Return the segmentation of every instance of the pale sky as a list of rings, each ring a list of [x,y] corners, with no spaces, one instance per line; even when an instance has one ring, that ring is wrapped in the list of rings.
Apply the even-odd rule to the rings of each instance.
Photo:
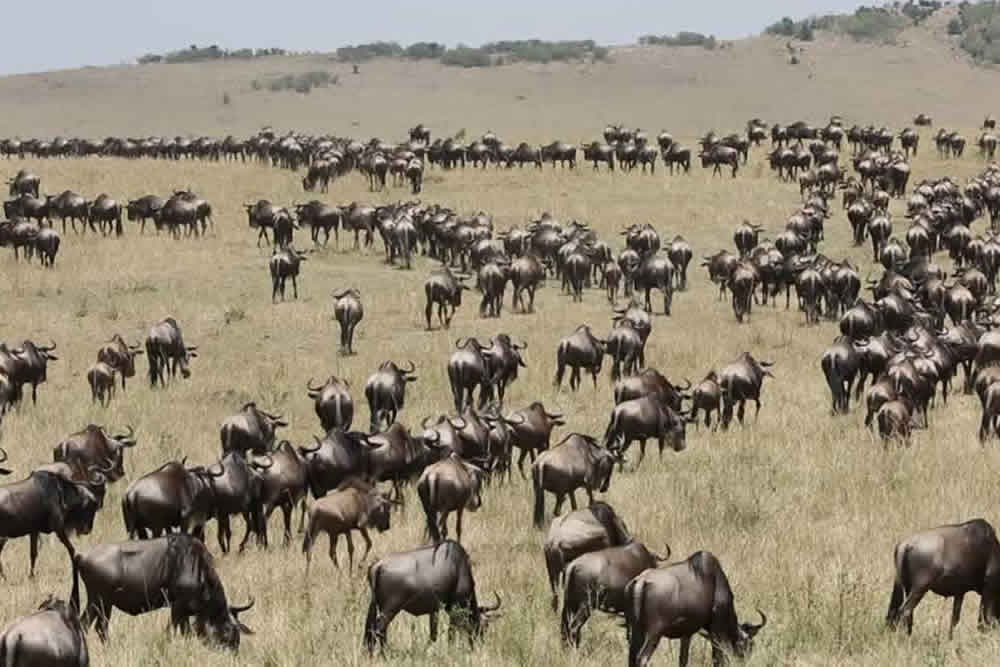
[[[7,28],[0,39],[0,74],[28,72],[130,62],[145,53],[216,44],[224,48],[260,48],[277,46],[291,50],[331,51],[346,44],[380,40],[397,41],[405,45],[416,41],[436,41],[451,45],[461,42],[471,45],[502,39],[593,39],[602,44],[633,43],[640,34],[661,34],[689,30],[731,39],[758,33],[767,25],[787,15],[797,19],[814,14],[850,11],[862,3],[846,0],[496,0],[487,3],[474,0],[289,0],[264,2],[257,0],[61,0],[37,5],[16,0],[3,18]]]

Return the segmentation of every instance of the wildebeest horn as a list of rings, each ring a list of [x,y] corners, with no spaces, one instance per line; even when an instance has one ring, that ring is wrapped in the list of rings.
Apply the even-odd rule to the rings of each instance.
[[[46,352],[54,351],[57,347],[56,343],[50,339],[50,341],[51,345],[46,347],[39,347],[40,350]]]
[[[435,447],[439,446],[440,442],[440,434],[437,430],[433,429],[425,429],[425,433],[424,437],[425,443],[430,446]],[[427,434],[433,434],[433,438],[428,438]]]
[[[433,418],[432,416],[426,416],[421,422],[421,426],[426,430],[428,429],[427,422]]]
[[[454,428],[458,430],[462,430],[466,428],[468,424],[466,420],[460,416],[453,420],[451,417],[446,418],[450,425]],[[456,421],[462,424],[461,426],[457,426]]]
[[[488,606],[484,606],[480,607],[480,612],[484,613],[488,613],[496,611],[501,607],[502,601],[498,593],[494,592],[496,603],[492,607]]]
[[[761,623],[756,625],[750,624],[746,624],[746,633],[752,636],[759,632],[762,628],[766,626],[767,622],[767,618],[765,614],[757,607],[757,612],[761,618]]]
[[[665,544],[666,554],[665,556],[661,556],[658,554],[651,552],[654,558],[658,562],[663,562],[668,561],[672,552],[669,544]]]
[[[2,455],[2,458],[0,458],[0,463],[4,462],[8,459],[8,455],[6,451],[2,448],[0,448],[0,455]],[[0,474],[9,474],[10,472],[9,470],[1,473]]]
[[[339,299],[345,296],[351,292],[350,287],[345,289],[331,292],[331,295],[335,298]]]
[[[546,411],[545,415],[550,419],[554,420],[561,419],[564,415],[561,413],[547,413]]]
[[[313,453],[317,451],[322,447],[322,443],[318,437],[313,436],[316,441],[316,446],[314,447],[301,446],[299,449],[302,454],[308,454]],[[286,443],[290,444],[288,440],[283,440],[279,447]]]
[[[199,346],[186,346],[186,350],[189,352],[192,352],[197,351],[198,347]]]
[[[525,423],[526,417],[522,414],[516,413],[509,418],[505,418],[504,421],[509,425],[520,425]],[[516,416],[520,418],[520,421],[516,421],[512,418]]]
[[[269,455],[265,455],[261,458],[256,458],[251,461],[251,465],[258,468],[262,469],[266,469],[270,468],[273,464],[273,458]],[[266,464],[262,462],[262,459],[266,461]]]
[[[513,348],[520,350],[526,350],[528,346],[528,345],[526,341],[522,341],[520,345],[515,344]]]
[[[456,348],[459,348],[463,347],[462,341],[462,337],[458,337],[455,342]],[[465,338],[465,344],[469,344],[468,343],[471,339],[467,338],[466,340]]]
[[[105,485],[107,481],[105,475],[101,471],[97,470],[91,470],[88,482],[89,486],[97,487]]]
[[[230,606],[230,611],[234,616],[240,613],[248,610],[252,608],[255,603],[255,599],[251,595],[249,603],[243,606]]]
[[[763,367],[770,367],[774,365],[774,361],[760,361],[759,364]]]
[[[206,474],[216,478],[223,476],[225,474],[225,470],[220,461],[219,461],[206,468],[205,469]],[[217,467],[220,472],[213,472],[213,468]]]
[[[692,382],[689,378],[685,378],[686,386],[682,387],[681,388],[678,384],[677,389],[678,389],[683,392],[684,391],[690,390],[692,386]]]
[[[134,446],[136,443],[134,436],[134,430],[131,425],[127,425],[126,428],[128,432],[126,433],[114,436],[113,439],[120,442],[123,446],[130,447]]]
[[[312,378],[308,378],[310,379],[307,382],[307,388],[308,392],[312,393],[315,392],[319,392],[323,387],[322,385],[315,387],[312,386]]]

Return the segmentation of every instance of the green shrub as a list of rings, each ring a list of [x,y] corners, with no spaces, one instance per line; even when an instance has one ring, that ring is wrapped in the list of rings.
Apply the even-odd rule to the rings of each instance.
[[[947,29],[949,35],[960,35],[964,31],[964,27],[962,22],[960,18],[955,17],[950,20],[948,24]]]
[[[349,62],[363,62],[378,57],[399,57],[403,55],[404,51],[402,47],[396,42],[380,41],[356,45],[350,45],[338,48],[336,52],[337,57],[340,61]]]
[[[959,33],[952,32],[952,25],[949,23],[949,33],[954,34],[961,34],[960,46],[978,62],[994,64],[1000,64],[1000,10],[991,2],[979,2],[977,3],[962,3],[959,11],[961,22]]]
[[[696,46],[700,46],[711,49],[716,47],[716,41],[714,36],[708,36],[696,32],[682,31],[672,35],[645,35],[639,38],[639,43],[645,45],[655,45],[681,47]]]
[[[418,42],[407,46],[403,53],[408,58],[417,60],[426,59],[440,59],[444,54],[446,50],[445,45],[434,42]]]
[[[289,74],[279,75],[266,79],[255,79],[251,84],[252,90],[261,90],[265,87],[272,92],[291,90],[305,94],[310,93],[312,88],[334,86],[339,85],[339,77],[324,71],[310,71],[297,75]]]
[[[248,59],[271,56],[286,55],[287,51],[279,48],[257,49],[245,48],[230,50],[222,49],[216,45],[205,47],[199,47],[195,44],[186,49],[173,51],[162,54],[145,54],[137,59],[137,64],[165,63],[169,64],[203,62],[208,61],[226,59]]]
[[[482,49],[472,48],[461,45],[455,48],[447,50],[440,59],[441,63],[445,65],[469,68],[476,67],[489,67],[492,63],[492,59],[489,53]]]

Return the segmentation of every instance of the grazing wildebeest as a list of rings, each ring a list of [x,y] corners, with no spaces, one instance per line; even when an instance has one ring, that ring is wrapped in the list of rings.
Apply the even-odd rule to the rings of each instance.
[[[204,525],[213,515],[214,489],[214,480],[225,473],[218,465],[208,468],[201,466],[187,468],[184,462],[170,461],[131,483],[122,498],[122,510],[125,529],[130,539],[146,539],[151,532],[154,538],[174,528],[179,528],[182,533],[189,533],[202,540],[204,535]]]
[[[565,568],[571,561],[583,554],[609,547],[625,545],[633,540],[629,531],[610,505],[598,500],[588,507],[573,511],[561,516],[555,516],[550,525],[543,548],[547,574],[552,594],[552,611],[558,611],[558,596]]]
[[[471,646],[484,630],[489,614],[499,609],[501,601],[498,595],[494,607],[479,607],[477,599],[470,559],[463,547],[457,542],[447,540],[438,544],[390,555],[379,560],[368,569],[368,581],[372,595],[365,622],[363,645],[372,653],[376,647],[383,648],[386,641],[388,626],[401,610],[415,616],[429,615],[430,640],[436,642],[438,627],[437,612],[443,609],[449,617],[452,629],[459,628],[467,632]]]
[[[996,624],[1000,618],[1000,610],[997,606],[1000,594],[1000,543],[991,524],[982,519],[974,519],[961,524],[946,525],[912,535],[896,545],[894,552],[895,578],[886,622],[893,630],[901,620],[908,634],[912,634],[914,610],[928,591],[953,599],[949,638],[953,638],[954,628],[959,623],[964,594],[974,591],[980,594],[981,601],[979,619],[980,629]]]
[[[417,491],[425,513],[427,534],[435,544],[447,538],[447,518],[452,511],[456,512],[456,540],[460,542],[462,533],[462,519],[465,508],[475,512],[482,505],[481,488],[487,472],[481,468],[465,460],[453,452],[449,457],[432,464],[425,468],[417,483]]]
[[[726,663],[727,652],[743,659],[751,653],[754,636],[766,625],[766,617],[760,610],[761,624],[739,623],[734,606],[732,589],[718,559],[710,552],[698,551],[684,561],[659,569],[647,569],[629,582],[625,589],[625,617],[629,640],[628,667],[646,667],[661,638],[681,640],[679,659],[679,667],[687,667],[691,638],[697,633],[707,637],[712,645],[712,661],[716,667]]]
[[[353,421],[354,409],[353,401],[349,392],[350,386],[348,381],[331,375],[324,384],[313,387],[311,378],[307,383],[308,396],[314,400],[314,408],[322,428],[326,432],[338,427],[349,431]]]
[[[737,417],[742,425],[744,421],[744,413],[746,400],[753,400],[756,408],[754,416],[759,415],[760,405],[760,393],[764,376],[775,377],[768,369],[774,362],[756,360],[748,353],[743,353],[737,360],[724,367],[719,373],[719,385],[722,392],[723,403],[722,426],[723,430],[727,429],[732,419],[734,406],[738,403]]]
[[[609,487],[616,455],[598,444],[594,438],[573,432],[552,448],[541,452],[532,465],[532,475],[534,495],[534,522],[536,527],[541,527],[544,521],[545,506],[544,493],[549,492],[557,495],[553,514],[558,516],[568,494],[572,510],[578,509],[574,490],[582,487],[587,494],[590,504],[594,503],[594,491],[606,493]]]
[[[53,462],[78,462],[88,468],[96,468],[104,474],[109,482],[117,481],[124,476],[123,459],[125,450],[136,445],[135,433],[131,426],[127,427],[127,432],[109,436],[103,427],[90,424],[85,429],[70,435],[53,449]]]
[[[275,302],[279,293],[284,302],[286,282],[290,277],[293,284],[293,297],[298,300],[297,281],[301,262],[306,261],[306,252],[298,251],[288,244],[280,248],[276,245],[269,262],[269,269],[272,281],[272,302]]]
[[[183,378],[190,378],[190,371],[188,366],[190,357],[197,357],[197,346],[185,346],[181,329],[174,317],[168,317],[151,328],[145,341],[146,354],[149,365],[149,375],[151,387],[155,387],[159,381],[160,386],[165,386],[168,374],[172,379],[179,368]]]
[[[74,589],[78,591],[78,583],[81,578],[87,591],[88,600],[80,623],[85,628],[96,622],[96,630],[102,642],[107,642],[109,620],[115,608],[135,617],[168,606],[171,611],[171,627],[183,633],[189,632],[189,618],[195,616],[195,633],[234,651],[239,649],[241,633],[251,633],[238,619],[238,614],[252,607],[253,601],[243,607],[229,606],[223,585],[216,571],[211,555],[201,541],[185,534],[171,534],[157,539],[98,545],[73,558]]]
[[[69,539],[70,532],[85,535],[90,533],[98,506],[98,502],[91,487],[104,485],[103,475],[95,472],[89,480],[80,482],[70,480],[61,475],[46,471],[34,471],[26,479],[0,486],[0,552],[9,539],[30,536],[30,563],[29,578],[33,578],[37,559],[40,534],[55,533],[72,559],[75,551]],[[6,577],[1,563],[0,578]],[[0,469],[0,474],[9,474],[10,470]],[[7,459],[4,451],[2,460]]]
[[[353,340],[356,327],[364,317],[364,309],[362,304],[359,290],[354,287],[331,293],[335,300],[334,309],[334,317],[338,322],[341,331],[340,344],[342,353],[349,355],[354,354],[353,347]]]
[[[595,609],[609,613],[618,614],[625,612],[625,588],[634,577],[668,559],[670,554],[669,545],[665,557],[651,552],[640,542],[633,541],[623,546],[614,546],[583,554],[572,561],[566,568],[563,610],[561,617],[561,635],[564,642],[579,647],[581,630]]]
[[[577,327],[574,333],[567,337],[560,340],[557,350],[557,369],[554,381],[555,388],[560,389],[566,366],[570,366],[571,372],[569,381],[571,390],[577,390],[581,382],[581,369],[587,369],[592,376],[595,389],[597,385],[597,377],[600,373],[606,346],[606,341],[596,338],[588,325],[584,324]]]
[[[393,362],[388,361],[382,363],[375,372],[368,379],[365,386],[365,395],[369,406],[371,418],[371,430],[376,431],[382,422],[387,426],[396,420],[398,413],[404,406],[406,383],[414,382],[419,378],[414,374],[415,366],[411,360],[409,369],[402,369]]]
[[[68,602],[48,596],[35,613],[18,619],[4,630],[0,638],[0,663],[5,667],[90,667],[89,652],[85,633],[79,619],[79,595]]]
[[[122,391],[126,390],[126,379],[135,376],[135,357],[144,354],[139,344],[129,346],[120,335],[116,334],[98,351],[97,360],[106,364],[116,371],[121,376]]]
[[[223,454],[232,451],[251,451],[258,455],[268,454],[274,445],[276,428],[287,427],[288,423],[281,416],[268,413],[258,408],[254,402],[249,402],[243,406],[240,413],[227,418],[219,429]]]
[[[372,485],[358,478],[351,478],[342,483],[337,489],[318,499],[309,507],[302,550],[306,558],[306,570],[308,574],[311,563],[311,549],[320,533],[326,533],[329,539],[329,556],[339,570],[336,554],[337,544],[342,533],[346,538],[349,562],[348,570],[353,571],[354,547],[350,530],[358,530],[365,542],[365,551],[360,560],[364,561],[370,553],[372,542],[367,529],[373,525],[380,533],[389,530],[392,501]]]

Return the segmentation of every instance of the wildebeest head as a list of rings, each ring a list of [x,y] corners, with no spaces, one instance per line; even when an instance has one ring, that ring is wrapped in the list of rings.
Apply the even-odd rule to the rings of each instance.
[[[761,618],[760,624],[744,623],[739,623],[739,636],[734,646],[734,652],[738,658],[743,658],[748,657],[752,651],[754,638],[767,623],[767,617],[760,609],[756,609]]]
[[[201,595],[201,606],[195,618],[195,630],[198,635],[234,651],[239,649],[241,634],[253,634],[253,631],[240,621],[238,617],[240,613],[253,607],[255,601],[252,597],[246,606],[229,606],[223,586],[213,565],[211,556],[202,544],[195,540],[190,540],[188,549],[181,549],[176,558],[182,558],[188,562],[181,564],[175,562],[174,567],[183,567],[194,573]]]
[[[8,457],[7,452],[2,448],[0,448],[0,456],[3,456],[0,459],[0,464],[6,461]],[[8,475],[12,473],[12,470],[5,468],[0,467],[0,475]]]

